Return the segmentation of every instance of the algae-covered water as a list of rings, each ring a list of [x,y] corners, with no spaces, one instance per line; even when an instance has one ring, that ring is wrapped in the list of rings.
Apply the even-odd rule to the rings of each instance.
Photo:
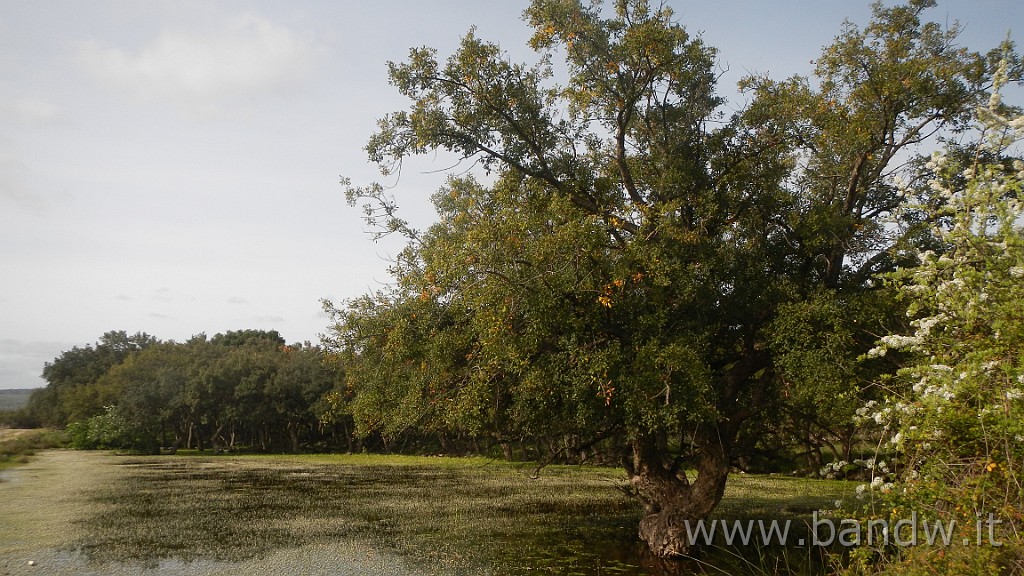
[[[813,573],[821,570],[812,550],[720,548],[689,562],[666,565],[648,557],[634,535],[641,509],[625,491],[620,469],[550,466],[535,478],[532,467],[480,459],[353,456],[211,456],[193,455],[132,457],[90,452],[55,451],[44,453],[31,463],[7,472],[7,481],[0,483],[0,575],[51,574],[231,575],[238,574],[374,574],[417,575],[485,574],[514,576],[528,574],[616,574],[620,575]],[[780,478],[740,477],[735,479],[722,509],[727,514],[777,514],[828,506],[847,485]]]

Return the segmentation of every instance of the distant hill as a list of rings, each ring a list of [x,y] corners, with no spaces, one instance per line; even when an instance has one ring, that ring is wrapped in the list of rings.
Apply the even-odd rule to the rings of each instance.
[[[34,389],[0,389],[0,411],[15,410],[25,407],[28,403],[30,397]]]

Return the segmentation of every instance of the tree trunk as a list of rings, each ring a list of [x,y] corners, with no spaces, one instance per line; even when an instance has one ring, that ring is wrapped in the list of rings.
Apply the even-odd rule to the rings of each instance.
[[[299,425],[295,423],[289,423],[288,426],[289,437],[291,446],[291,453],[299,453],[300,449],[300,432]]]
[[[353,434],[349,429],[347,421],[345,421],[342,426],[342,430],[347,444],[347,452],[350,454],[356,451],[355,446]]]
[[[656,438],[645,436],[632,441],[632,461],[627,463],[631,484],[644,505],[645,515],[640,521],[639,535],[655,556],[669,558],[687,555],[691,548],[687,527],[690,523],[690,532],[696,534],[696,526],[691,523],[705,518],[714,510],[723,496],[729,469],[729,447],[717,435],[702,434],[695,442],[699,444],[699,457],[696,476],[692,479],[674,462],[666,462],[664,456],[667,452]],[[731,436],[726,436],[726,441],[731,443]]]
[[[219,455],[223,453],[223,449],[221,446],[221,434],[226,426],[226,423],[220,423],[210,436],[211,447],[215,455]]]

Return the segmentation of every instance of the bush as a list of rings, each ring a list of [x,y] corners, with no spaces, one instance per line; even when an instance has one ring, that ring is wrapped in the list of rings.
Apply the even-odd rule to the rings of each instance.
[[[95,416],[83,421],[74,422],[68,425],[67,430],[72,448],[83,450],[108,449],[124,448],[128,447],[129,441],[125,423],[118,413],[115,407],[107,406],[103,414]]]
[[[997,94],[980,116],[982,141],[976,149],[952,149],[946,154],[936,153],[927,167],[932,177],[919,210],[937,224],[933,230],[942,253],[921,252],[918,267],[901,270],[889,276],[907,302],[913,333],[885,335],[868,356],[882,356],[892,349],[910,354],[910,360],[884,384],[890,395],[883,404],[864,406],[863,415],[884,427],[886,448],[899,453],[899,473],[873,471],[870,483],[858,491],[873,500],[870,514],[896,518],[912,513],[961,527],[965,532],[954,539],[952,548],[884,550],[873,562],[862,558],[854,573],[913,574],[1024,574],[1024,488],[1024,355],[1024,282],[1024,162],[1004,158],[1010,149],[1024,139],[1024,118],[1002,115]],[[994,535],[1003,546],[979,547],[973,535],[978,517],[999,519]]]
[[[153,435],[139,429],[124,418],[118,408],[109,405],[103,414],[95,416],[83,421],[74,422],[68,425],[67,430],[71,447],[80,450],[115,449],[124,449],[147,454],[159,453],[159,444]]]

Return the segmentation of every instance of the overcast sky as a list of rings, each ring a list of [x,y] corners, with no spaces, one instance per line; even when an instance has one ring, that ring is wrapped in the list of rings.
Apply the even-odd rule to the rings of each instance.
[[[109,330],[143,331],[162,339],[184,340],[195,334],[253,328],[278,330],[289,342],[317,339],[327,325],[319,300],[355,297],[388,281],[387,260],[400,245],[370,241],[357,210],[346,206],[339,175],[367,184],[378,176],[362,150],[379,117],[405,105],[387,82],[385,61],[403,59],[411,46],[432,45],[445,57],[472,24],[483,38],[497,41],[518,60],[532,58],[524,44],[530,33],[519,17],[527,2],[439,1],[280,1],[0,0],[0,388],[40,387],[42,365],[74,346],[91,344]],[[809,71],[811,61],[838,32],[845,16],[863,24],[868,5],[841,1],[675,1],[678,20],[718,49],[725,74],[722,90],[731,95],[740,76],[756,70],[780,78]],[[1024,3],[1017,1],[955,0],[929,12],[933,20],[965,23],[964,44],[979,50],[995,47],[1010,29],[1024,30]],[[427,198],[443,181],[441,161],[427,158],[405,172],[395,191],[408,217],[424,226],[432,220]]]

